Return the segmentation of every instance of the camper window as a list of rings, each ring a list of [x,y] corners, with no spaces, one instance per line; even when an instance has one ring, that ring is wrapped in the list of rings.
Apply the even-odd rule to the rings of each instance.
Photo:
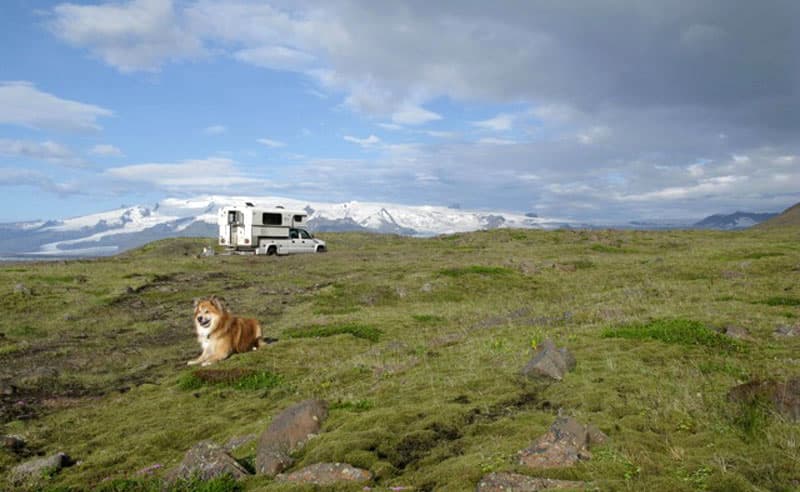
[[[295,223],[299,223],[303,221],[303,215],[295,215],[293,216],[293,220]]]
[[[237,212],[235,211],[229,211],[228,214],[228,223],[229,225],[233,225],[237,224]]]
[[[282,225],[282,215],[278,213],[262,213],[262,225],[274,225],[278,226]]]

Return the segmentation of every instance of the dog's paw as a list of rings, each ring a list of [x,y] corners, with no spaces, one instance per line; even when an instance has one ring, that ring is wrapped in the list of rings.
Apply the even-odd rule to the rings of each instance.
[[[195,360],[191,360],[187,362],[187,365],[192,366],[190,365],[195,365],[199,363],[199,361]]]

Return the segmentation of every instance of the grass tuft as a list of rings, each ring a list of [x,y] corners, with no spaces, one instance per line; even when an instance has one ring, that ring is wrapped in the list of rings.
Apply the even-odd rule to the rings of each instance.
[[[739,342],[708,328],[703,324],[697,321],[681,319],[660,319],[641,324],[632,324],[605,329],[600,336],[604,338],[621,338],[639,340],[652,339],[672,344],[701,346],[728,351],[742,351],[745,347]]]
[[[381,330],[369,325],[355,324],[342,324],[338,325],[315,326],[300,328],[291,328],[285,332],[288,338],[309,338],[326,337],[344,334],[349,334],[357,338],[362,338],[374,342],[378,342],[382,334]]]
[[[279,385],[281,380],[279,375],[266,371],[259,371],[244,369],[199,369],[182,375],[178,381],[178,387],[183,390],[190,391],[209,386],[214,387],[225,387],[240,390],[269,390]]]
[[[513,270],[502,267],[498,267],[475,265],[467,266],[468,267],[442,269],[438,272],[441,275],[452,277],[461,277],[467,275],[477,275],[494,276],[507,275],[513,273]]]
[[[761,303],[771,306],[800,306],[800,298],[786,297],[781,297],[771,297],[766,299]]]

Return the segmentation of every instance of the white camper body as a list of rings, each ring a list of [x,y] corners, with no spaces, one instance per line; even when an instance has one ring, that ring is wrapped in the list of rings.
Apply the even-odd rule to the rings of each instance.
[[[307,219],[306,212],[291,211],[281,208],[260,208],[248,203],[243,206],[230,206],[220,208],[218,212],[219,244],[231,250],[253,252],[257,254],[284,254],[312,252],[324,252],[326,248],[325,242],[315,238],[303,228]]]

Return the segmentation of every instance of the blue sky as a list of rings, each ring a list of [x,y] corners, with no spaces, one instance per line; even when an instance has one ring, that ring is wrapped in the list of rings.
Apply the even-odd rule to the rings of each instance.
[[[0,8],[0,193],[2,222],[75,216],[132,204],[152,204],[165,197],[219,194],[281,196],[318,201],[379,201],[518,211],[590,221],[696,217],[735,210],[778,211],[800,200],[800,116],[798,34],[792,23],[800,12],[795,2],[672,2],[600,1],[591,3],[444,1],[440,2],[296,1],[127,0],[112,2],[63,2],[5,0]]]

